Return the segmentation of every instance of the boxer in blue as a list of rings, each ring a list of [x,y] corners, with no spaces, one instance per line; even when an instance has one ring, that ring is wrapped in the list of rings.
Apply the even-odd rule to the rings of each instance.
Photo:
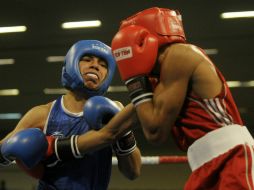
[[[106,190],[110,181],[112,162],[112,148],[118,160],[118,168],[128,179],[134,179],[139,176],[141,165],[141,155],[136,143],[134,135],[130,128],[137,123],[136,116],[133,106],[127,107],[122,111],[123,107],[120,102],[114,101],[102,96],[107,90],[113,77],[115,68],[115,61],[111,53],[111,48],[100,41],[94,40],[82,40],[74,44],[67,53],[62,71],[62,84],[67,90],[66,94],[51,102],[45,105],[36,106],[27,112],[17,125],[15,129],[2,140],[0,142],[1,153],[0,156],[0,163],[3,165],[8,165],[14,160],[30,175],[39,179],[38,190]]]

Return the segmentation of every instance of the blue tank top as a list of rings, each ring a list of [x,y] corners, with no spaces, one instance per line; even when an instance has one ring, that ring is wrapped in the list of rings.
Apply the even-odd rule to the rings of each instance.
[[[112,151],[110,146],[105,148],[91,153],[87,153],[83,158],[77,159],[73,159],[72,161],[64,162],[59,162],[53,166],[50,167],[46,166],[44,177],[39,181],[38,190],[102,190],[106,190],[108,186],[111,174],[112,162]],[[63,98],[59,97],[53,104],[44,131],[46,135],[52,135],[60,137],[67,137],[73,135],[77,135],[85,133],[90,129],[83,116],[83,113],[75,114],[70,112],[64,108],[63,102]]]

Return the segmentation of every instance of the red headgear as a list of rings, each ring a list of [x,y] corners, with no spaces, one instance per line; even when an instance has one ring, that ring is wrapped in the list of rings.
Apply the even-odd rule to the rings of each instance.
[[[180,13],[177,11],[164,8],[153,7],[142,11],[137,13],[134,15],[126,19],[121,22],[120,29],[130,25],[137,25],[145,27],[147,29],[158,38],[159,43],[159,47],[165,44],[170,43],[179,42],[183,43],[186,42],[186,38],[184,32]]]

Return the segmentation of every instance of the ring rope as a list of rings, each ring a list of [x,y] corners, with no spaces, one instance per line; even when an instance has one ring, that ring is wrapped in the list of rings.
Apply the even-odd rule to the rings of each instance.
[[[187,156],[142,156],[141,159],[143,165],[153,165],[164,164],[181,163],[188,163]],[[112,159],[112,163],[113,165],[117,165],[118,162],[117,157],[113,156]],[[13,160],[12,164],[16,164],[15,160],[14,162]]]
[[[180,163],[187,163],[187,161],[188,161],[186,156],[142,156],[141,159],[143,165],[154,165],[163,164]],[[116,157],[113,157],[112,159],[112,163],[113,165],[117,165],[118,162]]]

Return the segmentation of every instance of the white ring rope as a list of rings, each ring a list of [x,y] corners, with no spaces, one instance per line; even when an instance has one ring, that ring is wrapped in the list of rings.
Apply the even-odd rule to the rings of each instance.
[[[187,157],[185,156],[142,156],[141,160],[143,165],[154,165],[163,164],[180,163],[187,163]],[[112,158],[112,163],[113,165],[117,165],[117,158],[115,157]]]

